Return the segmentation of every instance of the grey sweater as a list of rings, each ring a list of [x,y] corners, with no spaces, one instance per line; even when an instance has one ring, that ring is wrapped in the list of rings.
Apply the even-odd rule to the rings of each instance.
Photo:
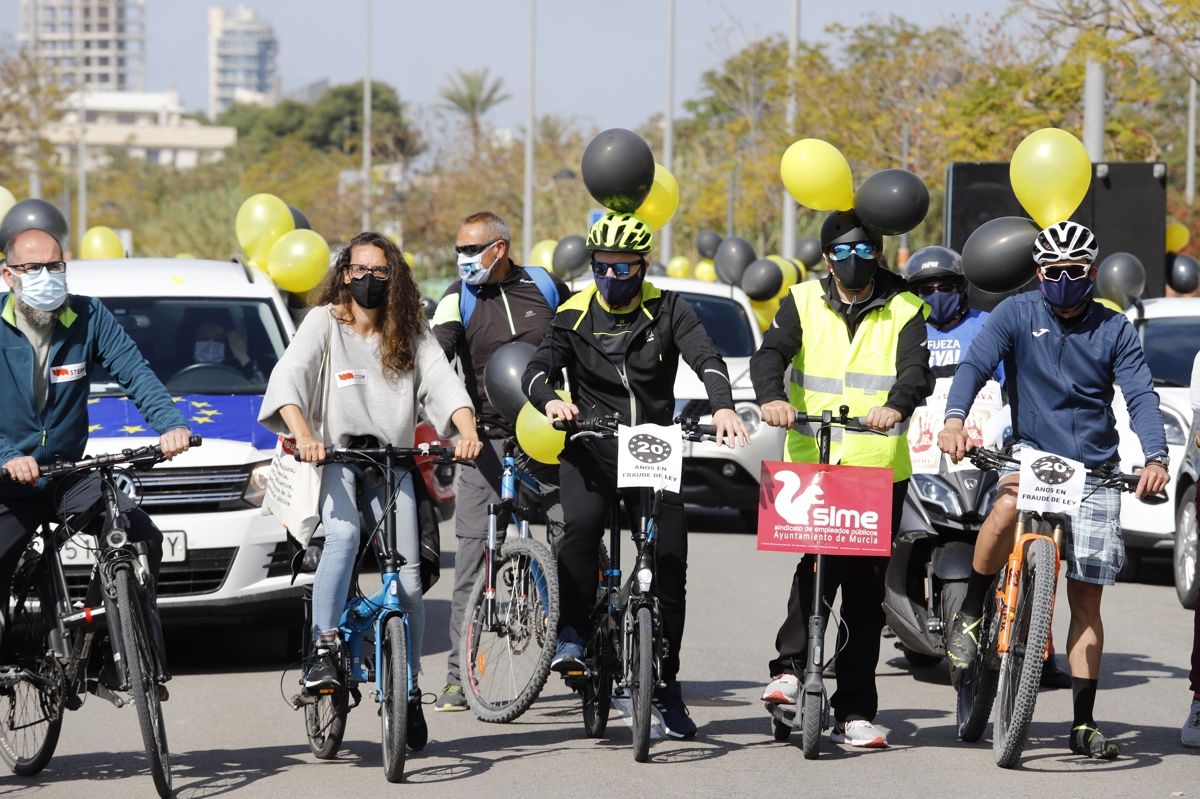
[[[460,408],[474,408],[461,379],[452,369],[437,341],[428,330],[421,330],[414,370],[392,379],[383,373],[378,335],[363,340],[349,325],[338,323],[332,316],[330,305],[315,307],[306,317],[270,377],[258,420],[272,432],[290,434],[279,412],[283,406],[296,404],[309,422],[315,392],[324,392],[324,418],[313,427],[325,445],[344,445],[349,436],[373,435],[381,442],[403,447],[413,447],[418,405],[424,405],[427,417],[443,437],[453,434],[451,416]],[[329,369],[321,386],[321,368],[327,349],[330,355]]]

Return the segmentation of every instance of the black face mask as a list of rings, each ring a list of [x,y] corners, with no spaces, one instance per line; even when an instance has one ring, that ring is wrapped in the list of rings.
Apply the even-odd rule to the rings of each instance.
[[[857,291],[864,288],[871,282],[878,263],[876,259],[862,259],[852,253],[844,261],[831,261],[831,269],[838,280],[844,288],[853,291]]]
[[[387,295],[387,282],[379,279],[373,275],[369,274],[359,278],[353,278],[349,283],[350,292],[356,303],[365,309],[374,309],[383,304]]]

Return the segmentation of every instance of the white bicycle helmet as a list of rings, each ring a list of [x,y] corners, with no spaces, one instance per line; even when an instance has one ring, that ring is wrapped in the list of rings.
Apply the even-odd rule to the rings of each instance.
[[[1034,245],[1034,260],[1039,266],[1065,261],[1081,261],[1091,264],[1098,255],[1098,246],[1096,237],[1088,228],[1073,221],[1063,221],[1047,227],[1037,235]]]

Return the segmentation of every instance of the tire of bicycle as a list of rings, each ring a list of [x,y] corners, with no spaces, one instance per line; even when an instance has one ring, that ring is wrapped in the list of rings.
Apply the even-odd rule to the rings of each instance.
[[[802,752],[805,759],[814,760],[819,758],[819,749],[825,708],[823,693],[819,692],[812,693],[804,691],[802,687],[800,699],[802,704],[798,711],[802,713]]]
[[[171,796],[170,755],[154,667],[155,658],[142,604],[143,594],[134,588],[134,577],[130,567],[119,567],[114,574],[124,654],[130,687],[153,780],[160,797]]]
[[[382,751],[385,776],[389,782],[397,783],[403,780],[407,741],[408,699],[408,645],[404,620],[399,616],[391,616],[384,625],[381,662],[377,665],[380,670],[383,695],[380,707]]]
[[[524,625],[509,624],[504,643],[511,658],[514,646],[537,647],[540,651],[521,687],[514,696],[493,696],[480,672],[489,666],[490,657],[479,658],[479,646],[483,636],[493,634],[482,629],[485,574],[479,575],[467,602],[463,632],[460,638],[460,661],[462,665],[464,694],[474,715],[483,722],[508,723],[521,716],[538,697],[546,682],[556,647],[559,612],[559,589],[555,560],[546,546],[533,539],[510,538],[503,543],[497,575],[502,577],[508,569],[523,581],[531,581],[532,592],[521,592],[522,586],[497,587],[497,606],[502,590],[510,590],[519,595],[508,603],[509,622],[524,615]],[[523,640],[517,641],[511,634],[519,629],[523,630]]]
[[[13,687],[13,693],[0,696],[0,756],[13,773],[20,776],[32,776],[44,769],[54,754],[60,734],[64,709],[65,677],[59,664],[48,652],[46,644],[48,630],[40,613],[30,613],[25,601],[33,585],[27,584],[17,589],[12,606],[15,620],[5,627],[4,614],[0,614],[0,642],[10,636],[13,665],[30,671],[49,683],[45,688],[25,679]],[[34,726],[23,708],[27,707],[44,718],[44,725],[33,736],[41,735],[31,749],[18,741],[9,726],[9,720],[14,719],[28,731]]]
[[[647,762],[649,756],[651,711],[654,688],[653,661],[653,625],[650,607],[639,607],[634,617],[629,662],[631,673],[630,691],[631,697],[634,761],[641,763]]]
[[[956,718],[959,740],[971,743],[977,742],[985,731],[991,714],[1000,672],[995,666],[995,651],[999,617],[994,601],[989,601],[982,619],[979,651],[975,661],[956,682]],[[1003,584],[1005,572],[1001,571],[987,597],[994,597],[997,589]]]
[[[1054,545],[1049,539],[1036,539],[1029,544],[1013,623],[1014,627],[1009,650],[1003,657],[1001,664],[993,742],[994,760],[999,767],[1010,768],[1016,765],[1025,745],[1039,690],[1043,659],[1051,622],[1055,584]]]
[[[304,714],[307,737],[312,753],[319,759],[334,759],[343,739],[349,708],[349,698],[345,689],[340,689],[332,693],[319,695],[314,703],[304,705]]]
[[[594,738],[604,737],[611,707],[613,680],[612,664],[616,660],[609,626],[603,622],[598,625],[588,649],[592,656],[593,663],[590,674],[584,679],[581,692],[582,697],[584,726],[587,736]]]

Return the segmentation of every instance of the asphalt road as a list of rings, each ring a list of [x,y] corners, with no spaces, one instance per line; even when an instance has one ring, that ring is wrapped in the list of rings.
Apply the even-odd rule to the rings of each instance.
[[[702,530],[737,526],[737,516],[712,515],[694,520],[690,546],[689,611],[681,678],[700,736],[693,742],[658,741],[647,765],[633,763],[628,727],[614,720],[605,740],[584,739],[577,700],[553,675],[542,697],[524,717],[509,725],[480,724],[470,713],[427,713],[432,739],[424,752],[409,756],[405,787],[386,784],[381,769],[378,719],[370,699],[351,714],[343,750],[336,761],[318,761],[309,753],[300,716],[280,696],[294,691],[296,672],[283,673],[280,636],[260,631],[172,634],[169,642],[176,674],[166,712],[178,795],[187,799],[222,796],[249,797],[361,796],[402,792],[432,797],[587,795],[667,797],[804,795],[877,797],[946,796],[1178,797],[1200,795],[1200,752],[1179,746],[1179,730],[1190,700],[1187,682],[1192,623],[1167,584],[1120,584],[1105,594],[1107,647],[1097,713],[1107,733],[1122,745],[1122,757],[1111,763],[1088,762],[1069,754],[1065,740],[1071,717],[1070,691],[1042,692],[1021,767],[1006,772],[993,765],[990,740],[968,746],[955,741],[953,696],[944,667],[912,671],[886,639],[877,679],[882,700],[878,723],[889,730],[891,750],[861,751],[824,742],[820,761],[804,761],[797,743],[774,743],[759,696],[778,623],[782,620],[793,559],[785,554],[756,552],[752,536]],[[153,795],[132,706],[119,710],[91,696],[83,710],[68,714],[56,755],[45,772],[32,779],[0,777],[0,796],[127,798]],[[428,599],[424,689],[436,692],[443,682],[450,578],[446,571]],[[1055,638],[1066,642],[1066,602],[1055,619]],[[454,544],[444,525],[444,545],[448,555]]]

